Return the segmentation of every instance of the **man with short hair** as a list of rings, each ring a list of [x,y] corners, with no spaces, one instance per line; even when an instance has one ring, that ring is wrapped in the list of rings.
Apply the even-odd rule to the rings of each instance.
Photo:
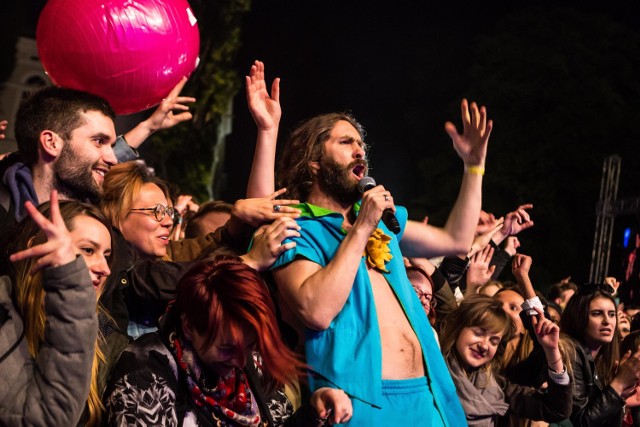
[[[301,199],[300,238],[292,238],[297,246],[281,255],[274,267],[273,273],[286,310],[295,315],[304,327],[306,360],[314,372],[308,380],[312,391],[327,384],[341,388],[353,398],[354,413],[349,425],[366,426],[410,425],[440,426],[465,425],[465,417],[454,386],[427,319],[408,279],[403,262],[403,255],[425,257],[467,252],[471,246],[481,207],[481,187],[488,139],[493,123],[486,120],[486,110],[462,100],[463,135],[459,135],[451,122],[444,126],[465,166],[460,193],[445,226],[440,228],[407,219],[407,210],[394,204],[391,193],[380,184],[360,195],[358,184],[368,170],[363,128],[348,114],[327,114],[308,120],[292,132],[280,163],[280,187],[288,188],[290,198]],[[380,219],[387,208],[394,212],[401,229],[396,236]]]
[[[57,189],[61,199],[74,199],[95,202],[101,197],[104,176],[114,164],[135,159],[139,156],[135,150],[154,131],[169,128],[192,117],[184,103],[196,101],[194,98],[178,96],[187,80],[182,79],[151,115],[124,136],[116,138],[114,122],[116,114],[104,98],[81,91],[52,86],[39,90],[21,104],[16,116],[15,135],[19,151],[3,159],[0,168],[0,230],[7,230],[24,217],[24,202],[30,201],[36,205],[48,201],[51,189]],[[184,110],[175,116],[172,110]]]

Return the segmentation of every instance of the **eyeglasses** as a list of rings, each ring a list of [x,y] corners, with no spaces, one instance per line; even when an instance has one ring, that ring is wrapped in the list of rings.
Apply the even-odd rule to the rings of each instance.
[[[152,211],[156,220],[160,223],[165,217],[166,214],[173,220],[177,211],[172,207],[167,207],[159,204],[154,207],[150,208],[135,208],[130,211]]]
[[[419,298],[421,303],[423,307],[428,308],[426,307],[435,308],[437,305],[437,300],[433,298],[433,295],[422,291],[414,287],[414,289]]]
[[[599,291],[612,295],[615,291],[613,287],[607,284],[601,283],[590,283],[579,286],[578,290],[578,294],[585,295],[589,295]]]

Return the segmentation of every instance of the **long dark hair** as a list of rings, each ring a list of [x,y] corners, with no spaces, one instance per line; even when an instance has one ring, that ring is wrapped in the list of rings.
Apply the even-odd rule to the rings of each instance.
[[[585,339],[585,334],[586,328],[589,322],[590,310],[590,305],[592,301],[598,298],[603,298],[612,302],[617,311],[617,304],[611,293],[607,290],[596,285],[583,285],[574,296],[571,297],[564,310],[560,322],[560,328],[563,334],[576,341],[582,344],[586,344]],[[605,384],[609,384],[614,376],[614,368],[616,363],[619,359],[619,347],[620,337],[617,325],[617,316],[616,316],[613,339],[611,343],[603,344],[595,358],[597,374],[602,378]]]
[[[305,121],[292,131],[284,146],[277,171],[277,188],[287,188],[287,197],[305,202],[310,192],[314,179],[314,172],[310,166],[311,162],[320,160],[322,152],[322,144],[328,139],[333,128],[340,121],[345,121],[351,124],[359,133],[360,139],[364,141],[365,132],[362,126],[348,113],[329,113],[314,117]]]

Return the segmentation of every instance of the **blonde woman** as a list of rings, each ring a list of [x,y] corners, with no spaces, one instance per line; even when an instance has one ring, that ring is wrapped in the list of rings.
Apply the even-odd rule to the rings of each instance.
[[[99,351],[97,345],[98,325],[96,305],[96,296],[110,271],[107,260],[111,251],[111,235],[103,217],[94,207],[77,202],[65,202],[59,205],[55,190],[51,197],[51,205],[43,204],[38,211],[30,202],[25,205],[30,216],[21,223],[16,232],[17,239],[11,245],[10,251],[21,250],[10,257],[13,264],[11,274],[0,278],[0,310],[9,315],[0,328],[0,425],[74,425],[80,421],[87,425],[99,425],[102,410],[98,381]]]

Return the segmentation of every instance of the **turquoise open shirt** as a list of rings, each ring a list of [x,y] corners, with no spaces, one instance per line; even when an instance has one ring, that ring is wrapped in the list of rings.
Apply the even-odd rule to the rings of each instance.
[[[319,376],[310,376],[309,381],[312,391],[327,385],[341,388],[349,395],[379,408],[382,401],[382,365],[381,342],[375,305],[365,259],[362,257],[351,292],[343,308],[326,330],[320,331],[305,328],[305,342],[306,362]],[[447,426],[465,425],[465,416],[450,375],[420,302],[407,277],[399,244],[407,222],[407,212],[404,207],[396,206],[396,215],[402,231],[397,235],[391,233],[381,221],[379,226],[391,239],[389,247],[394,258],[386,264],[387,273],[382,273],[395,293],[421,345],[426,368],[426,375],[437,406]],[[281,255],[271,269],[277,269],[301,257],[325,267],[331,261],[347,232],[342,228],[343,214],[305,203],[295,207],[302,209],[302,215],[297,221],[301,228],[300,237],[292,238],[297,246]],[[354,205],[354,214],[358,214],[360,206],[360,201]]]

